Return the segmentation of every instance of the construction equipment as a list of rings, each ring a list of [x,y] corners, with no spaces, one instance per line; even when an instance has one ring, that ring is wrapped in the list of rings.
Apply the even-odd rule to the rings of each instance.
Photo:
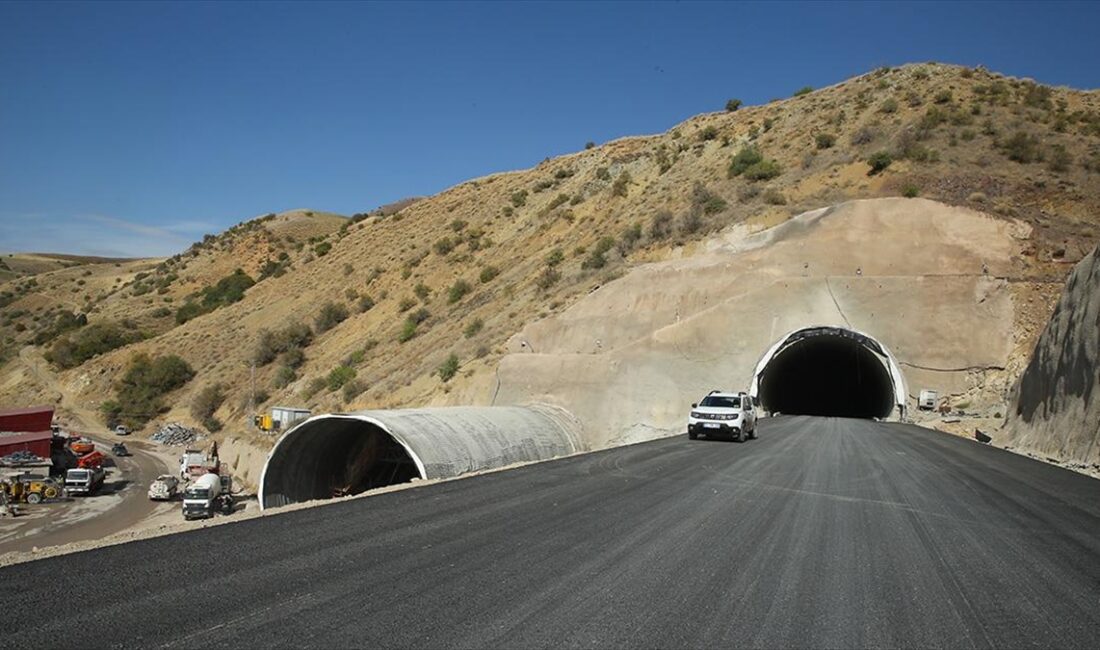
[[[82,456],[91,452],[94,451],[94,444],[90,439],[83,437],[70,440],[70,448],[77,456]]]
[[[119,457],[126,457],[132,455],[127,448],[124,443],[119,442],[112,445],[111,453]]]
[[[98,451],[92,451],[83,455],[77,459],[77,467],[82,469],[97,468],[101,468],[103,465],[106,458],[104,454]]]
[[[200,477],[208,473],[218,474],[220,470],[220,461],[218,457],[217,443],[213,442],[206,452],[194,449],[187,449],[180,458],[180,478]]]
[[[182,514],[186,520],[198,518],[208,518],[213,516],[221,490],[222,482],[217,474],[205,474],[187,486],[184,492],[184,498],[182,506]]]
[[[158,476],[149,487],[148,494],[149,499],[154,500],[171,500],[178,494],[179,480],[174,476],[165,474]]]
[[[95,494],[104,484],[106,473],[102,467],[98,466],[93,466],[84,468],[67,470],[65,477],[65,488],[68,493],[89,496]]]
[[[18,503],[39,504],[46,500],[58,498],[62,495],[62,487],[51,478],[31,475],[22,475],[0,483],[7,494],[9,502]]]

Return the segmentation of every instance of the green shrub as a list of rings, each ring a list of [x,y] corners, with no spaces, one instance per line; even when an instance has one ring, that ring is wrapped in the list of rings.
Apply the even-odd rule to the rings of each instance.
[[[547,211],[554,210],[554,209],[570,201],[570,195],[562,193],[564,194],[560,194],[548,204]]]
[[[255,281],[238,267],[233,274],[221,279],[212,287],[205,288],[202,293],[202,305],[212,309],[234,303],[243,299],[246,290],[255,284]]]
[[[326,255],[330,252],[332,248],[332,244],[326,241],[325,242],[321,242],[315,245],[313,249],[314,253],[317,257],[322,257]]]
[[[281,330],[273,331],[262,329],[259,334],[259,338],[253,359],[257,365],[263,366],[275,360],[279,354],[295,352],[304,358],[301,352],[301,348],[308,347],[312,341],[313,333],[307,325],[293,321]],[[297,367],[300,363],[290,365]]]
[[[699,132],[699,137],[700,141],[710,141],[716,139],[718,135],[718,131],[716,127],[712,126],[707,126]]]
[[[728,175],[732,178],[740,175],[751,166],[763,161],[763,156],[755,147],[749,146],[744,146],[732,159],[728,171]]]
[[[280,366],[275,374],[272,382],[275,387],[280,389],[284,388],[297,379],[296,371],[292,367],[286,366]]]
[[[447,382],[455,376],[459,368],[459,360],[456,354],[452,353],[447,358],[438,368],[437,372],[443,382]]]
[[[636,244],[641,240],[643,233],[641,223],[635,223],[625,229],[621,234],[619,244],[620,251],[626,253],[633,249]]]
[[[616,179],[612,186],[612,195],[618,197],[627,197],[629,185],[632,181],[630,173],[624,170]]]
[[[1002,149],[1009,159],[1021,163],[1030,163],[1042,160],[1042,152],[1040,148],[1040,143],[1038,138],[1023,131],[1018,131],[1002,144]]]
[[[777,161],[769,159],[754,164],[743,171],[743,177],[751,181],[768,180],[777,177],[782,173],[782,169]]]
[[[329,302],[322,306],[314,322],[314,326],[315,330],[318,334],[323,333],[331,329],[348,318],[350,312],[344,303]]]
[[[611,177],[608,168],[604,167],[598,167],[595,173],[597,180],[608,181]]]
[[[149,420],[168,409],[162,401],[163,396],[183,386],[193,378],[195,373],[185,361],[174,355],[152,358],[145,354],[138,354],[133,357],[123,377],[115,383],[115,399],[111,402],[110,409],[104,409],[105,414],[134,428],[140,428]]]
[[[594,148],[596,146],[594,142],[593,141],[589,141],[585,143],[584,148],[587,150]]]
[[[903,187],[902,191],[902,195],[907,198],[914,198],[918,196],[920,192],[919,187],[913,184],[908,184]]]
[[[557,269],[550,267],[544,267],[536,278],[535,283],[537,287],[543,290],[547,290],[559,281],[561,276],[559,271]]]
[[[109,322],[89,325],[78,331],[59,337],[45,355],[47,360],[64,369],[73,368],[96,356],[138,341],[143,338],[139,332],[129,331],[118,324]]]
[[[366,390],[367,387],[365,383],[357,379],[353,379],[344,384],[342,391],[343,402],[349,402]]]
[[[946,104],[951,102],[952,98],[952,92],[946,89],[940,91],[935,95],[934,99],[935,103],[940,104]]]
[[[226,397],[222,384],[214,384],[205,387],[193,398],[190,407],[190,411],[193,418],[197,421],[204,422],[212,417],[216,411],[224,402]]]
[[[430,316],[430,312],[425,308],[421,307],[415,311],[410,314],[407,318],[418,324],[419,324],[427,320]]]
[[[456,219],[451,222],[450,226],[453,231],[459,232],[465,228],[469,224],[464,220]]]
[[[564,261],[564,254],[561,248],[558,247],[551,250],[547,255],[544,261],[547,266],[551,267],[555,267]]]
[[[194,318],[209,312],[201,304],[189,301],[177,309],[175,316],[177,324],[183,324]]]
[[[828,149],[834,146],[836,139],[836,135],[829,133],[820,133],[815,136],[816,149],[821,150]]]
[[[482,268],[479,275],[479,281],[484,284],[490,282],[499,275],[499,270],[494,266],[489,265]]]
[[[784,196],[782,192],[775,188],[769,188],[764,192],[762,197],[765,203],[772,205],[786,205],[787,201],[786,197]]]
[[[1073,161],[1072,157],[1066,149],[1064,145],[1056,144],[1051,149],[1048,164],[1049,171],[1058,172],[1063,172],[1067,170]]]
[[[528,194],[527,190],[520,190],[511,194],[511,199],[513,206],[517,208],[525,205],[527,200]]]
[[[369,295],[364,295],[359,298],[358,303],[358,311],[361,313],[367,312],[375,306],[375,302],[373,298]]]
[[[728,112],[734,112],[738,110],[742,105],[742,100],[738,99],[730,99],[726,102],[725,109]]]
[[[402,343],[406,342],[412,339],[417,334],[417,323],[411,319],[407,319],[403,324],[398,336],[398,341]]]
[[[455,242],[448,237],[445,236],[437,240],[433,245],[433,250],[439,255],[447,255],[455,248]]]
[[[322,390],[327,386],[327,381],[325,377],[316,377],[308,383],[302,393],[303,398],[308,400]]]
[[[464,330],[464,336],[467,338],[471,338],[477,334],[482,330],[484,325],[482,320],[480,318],[476,318],[467,325]]]
[[[880,151],[871,155],[867,161],[871,168],[867,175],[874,175],[882,172],[892,164],[893,159],[890,153],[885,151]]]
[[[798,90],[792,95],[795,97],[800,97],[812,93],[814,89],[810,86],[804,86]]]
[[[448,291],[448,303],[453,304],[459,301],[472,290],[472,286],[466,281],[462,279],[458,279],[452,284]]]
[[[410,309],[417,304],[415,300],[409,297],[405,297],[400,300],[398,305],[398,309],[399,313],[404,312]]]
[[[418,299],[423,302],[427,301],[431,293],[431,289],[426,285],[421,282],[415,285],[413,290]]]
[[[674,219],[673,214],[667,210],[661,210],[654,214],[650,222],[649,235],[651,239],[658,241],[666,238],[672,234],[672,226]]]
[[[898,108],[898,104],[896,100],[891,97],[883,101],[879,108],[880,112],[888,114],[892,114],[896,112]]]
[[[339,389],[344,386],[347,382],[355,378],[357,372],[355,368],[346,365],[342,365],[330,371],[326,379],[326,386],[329,391],[334,391]]]

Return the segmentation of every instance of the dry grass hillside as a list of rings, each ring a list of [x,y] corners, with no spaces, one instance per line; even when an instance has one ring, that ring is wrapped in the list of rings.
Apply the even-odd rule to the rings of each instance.
[[[164,418],[194,421],[191,406],[202,391],[221,386],[214,414],[232,430],[245,429],[253,362],[259,406],[300,405],[322,410],[488,401],[506,340],[527,325],[563,309],[639,262],[697,255],[705,237],[730,226],[763,230],[802,212],[856,198],[916,195],[1025,222],[1032,227],[1019,277],[1031,280],[1037,323],[1044,321],[1059,290],[1044,291],[1041,282],[1059,282],[1100,237],[1100,93],[1050,87],[981,70],[930,63],[879,70],[792,98],[693,117],[662,134],[626,138],[546,161],[532,169],[486,176],[400,207],[356,215],[352,220],[300,211],[249,221],[169,259],[65,268],[2,285],[4,348],[28,345],[62,308],[83,311],[89,323],[126,320],[142,338],[60,373],[61,392],[23,366],[42,350],[9,356],[0,376],[0,403],[11,405],[58,399],[94,408],[107,398],[135,353],[178,354],[196,371],[194,377],[171,395]],[[179,324],[174,310],[238,268],[259,281],[234,302]],[[312,329],[309,340],[283,335],[296,322]]]

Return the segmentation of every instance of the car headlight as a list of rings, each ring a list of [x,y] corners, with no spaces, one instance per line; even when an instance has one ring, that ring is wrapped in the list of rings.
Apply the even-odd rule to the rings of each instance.
[[[698,419],[701,417],[700,413],[696,411],[691,411],[690,413],[690,417]]]

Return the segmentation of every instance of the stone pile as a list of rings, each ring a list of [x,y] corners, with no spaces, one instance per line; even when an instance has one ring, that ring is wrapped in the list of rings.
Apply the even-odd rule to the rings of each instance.
[[[170,446],[186,446],[196,441],[200,437],[198,431],[184,426],[178,422],[166,424],[153,433],[151,437],[152,440]]]

